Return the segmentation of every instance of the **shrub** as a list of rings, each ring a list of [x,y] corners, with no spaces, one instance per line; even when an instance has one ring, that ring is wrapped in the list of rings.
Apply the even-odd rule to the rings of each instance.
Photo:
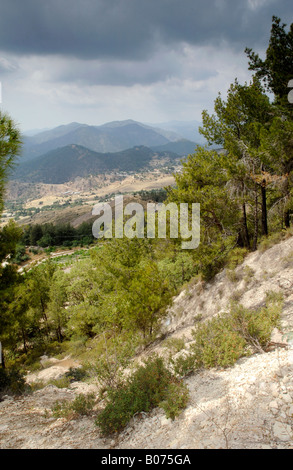
[[[106,407],[99,414],[95,422],[103,435],[109,435],[113,433],[121,431],[128,423],[131,418],[137,413],[149,411],[162,403],[168,402],[170,404],[163,406],[169,406],[170,413],[174,414],[175,412],[170,396],[173,395],[169,390],[170,383],[172,382],[172,376],[170,372],[164,364],[162,359],[158,357],[151,357],[130,376],[126,382],[115,389],[108,390],[107,403]],[[185,402],[182,397],[182,403]]]
[[[227,265],[228,269],[234,270],[237,266],[243,262],[248,253],[248,249],[244,248],[237,247],[230,251],[230,252],[227,257]]]
[[[57,387],[58,388],[68,388],[69,384],[70,386],[70,381],[68,377],[62,376],[62,377],[55,379],[50,380],[49,383],[51,385],[53,385]]]
[[[83,367],[75,367],[77,368],[70,367],[70,368],[65,374],[65,376],[70,382],[81,381],[88,377],[89,376],[87,370]]]
[[[26,389],[26,385],[23,373],[19,370],[14,368],[10,369],[5,369],[0,366],[0,400],[5,394],[12,395],[19,395],[23,393]]]
[[[250,266],[246,265],[244,268],[244,280],[246,284],[247,284],[253,280],[255,272]]]
[[[223,367],[227,367],[232,365],[236,362],[238,358],[245,354],[245,340],[238,333],[234,331],[226,315],[216,317],[201,325],[200,324],[193,333],[195,341],[191,348],[194,353],[195,363],[197,368],[201,367],[208,368],[219,366]]]
[[[185,346],[185,342],[183,338],[170,338],[166,339],[163,345],[165,347],[171,350],[172,352],[172,349],[176,353],[182,350]]]
[[[177,359],[170,358],[170,365],[171,365],[176,376],[180,377],[181,378],[186,377],[194,372],[196,360],[196,358],[194,354],[181,354],[181,355],[176,358]]]
[[[175,381],[169,384],[166,394],[166,398],[159,405],[165,412],[167,418],[171,418],[173,420],[177,417],[186,406],[188,402],[189,398],[189,391],[186,385],[183,382]]]
[[[258,249],[262,254],[264,252],[275,245],[279,243],[284,239],[285,233],[284,231],[280,232],[275,232],[270,235],[263,238],[262,239],[259,244]]]
[[[269,342],[273,328],[279,327],[280,315],[282,307],[281,297],[277,294],[275,295],[269,294],[267,297],[267,306],[264,307],[256,311],[246,309],[242,306],[233,305],[230,314],[231,323],[233,324],[233,329],[244,338],[248,345],[252,347],[255,352],[262,352]]]
[[[226,273],[227,277],[230,282],[234,283],[238,282],[241,278],[241,274],[236,272],[234,268],[232,269],[227,269]]]
[[[64,402],[57,401],[52,408],[52,413],[55,418],[65,417],[66,418],[73,418],[79,416],[89,415],[92,411],[93,407],[95,403],[95,395],[91,393],[86,395],[82,394],[77,395],[73,401],[69,402],[63,401]]]
[[[277,293],[267,295],[266,307],[256,310],[245,309],[242,305],[232,304],[230,311],[218,316],[199,326],[193,333],[195,341],[191,348],[194,354],[195,368],[203,367],[207,368],[220,366],[225,367],[233,365],[240,357],[249,353],[249,348],[256,352],[263,352],[270,340],[273,328],[279,327],[280,315],[282,307],[282,297]]]

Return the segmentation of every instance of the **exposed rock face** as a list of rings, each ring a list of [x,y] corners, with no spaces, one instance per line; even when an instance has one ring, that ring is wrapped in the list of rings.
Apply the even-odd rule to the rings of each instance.
[[[284,297],[281,330],[275,329],[272,336],[273,347],[269,352],[240,359],[233,368],[201,371],[186,379],[190,392],[190,401],[187,407],[175,421],[167,420],[162,409],[155,409],[149,414],[142,413],[134,417],[124,431],[114,439],[102,439],[92,417],[84,417],[68,421],[64,418],[54,419],[47,412],[56,400],[66,399],[71,400],[79,393],[87,393],[95,390],[94,386],[83,383],[73,383],[67,390],[49,386],[28,396],[17,399],[6,398],[0,405],[0,448],[93,448],[98,449],[121,448],[167,449],[236,448],[240,449],[293,448],[293,248],[293,237],[262,253],[257,252],[248,256],[243,264],[236,269],[232,276],[224,271],[217,276],[213,283],[206,285],[198,284],[188,288],[175,299],[164,328],[166,333],[174,337],[184,337],[187,343],[192,340],[191,331],[194,326],[195,317],[200,314],[205,319],[227,309],[231,296],[246,307],[258,307],[263,306],[267,292],[281,292]],[[160,343],[146,351],[164,353],[165,349]],[[52,363],[51,370],[45,369],[47,376],[61,364]]]
[[[155,410],[150,416],[141,419],[135,418],[127,429],[122,433],[118,445],[122,448],[175,448],[179,449],[230,448],[250,449],[255,448],[293,448],[292,416],[293,406],[293,363],[287,351],[283,349],[264,354],[259,354],[249,358],[242,359],[232,368],[224,370],[215,370],[203,371],[187,379],[191,397],[188,407],[174,422],[165,419],[163,412]]]
[[[285,241],[274,246],[263,253],[258,251],[249,255],[242,264],[235,269],[232,274],[225,270],[219,273],[211,283],[198,283],[184,291],[175,299],[165,326],[165,331],[170,332],[190,326],[194,326],[195,317],[200,315],[205,319],[228,309],[230,301],[234,300],[248,308],[257,308],[263,306],[268,292],[279,292],[283,294],[285,302],[282,314],[282,328],[284,332],[293,330],[293,236]]]

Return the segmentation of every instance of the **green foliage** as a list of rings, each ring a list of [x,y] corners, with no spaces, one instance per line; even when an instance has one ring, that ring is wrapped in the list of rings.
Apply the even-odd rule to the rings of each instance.
[[[198,325],[197,329],[193,332],[195,342],[191,348],[194,358],[196,368],[227,367],[231,366],[242,356],[249,354],[249,351],[256,352],[263,352],[269,342],[273,328],[278,327],[282,308],[282,300],[279,295],[275,294],[267,297],[266,306],[257,310],[253,310],[245,309],[242,305],[232,304],[231,310],[228,312],[213,318],[205,323]]]
[[[244,282],[248,284],[254,277],[255,272],[250,266],[246,265],[244,268]]]
[[[21,245],[17,245],[16,248],[15,254],[12,260],[13,263],[20,264],[23,262],[28,261],[26,260],[30,259],[30,256],[26,254],[26,250],[25,246]]]
[[[93,243],[94,239],[92,232],[92,223],[88,222],[83,222],[79,227],[75,228],[68,223],[60,223],[55,225],[51,223],[30,225],[25,227],[22,237],[22,243],[25,245],[39,246],[44,248],[48,247],[57,246],[69,247],[78,245],[81,246]]]
[[[87,369],[84,367],[75,367],[77,368],[70,367],[69,372],[68,370],[65,374],[65,377],[69,379],[70,382],[82,381],[86,379],[89,375]]]
[[[70,384],[70,378],[67,376],[62,376],[62,377],[55,379],[50,380],[49,383],[50,385],[54,385],[56,387],[61,389],[66,388],[68,388]]]
[[[176,353],[181,351],[185,346],[185,342],[183,338],[178,338],[174,337],[176,338],[169,338],[164,341],[163,346],[169,349],[173,352]]]
[[[181,391],[180,399],[177,407],[174,403],[174,387],[168,392],[169,388],[172,383],[172,375],[165,366],[162,359],[158,357],[151,357],[141,366],[122,384],[117,388],[108,390],[107,401],[106,407],[100,412],[96,420],[96,423],[103,435],[109,435],[122,430],[136,413],[147,412],[163,403],[170,415],[175,416],[179,412],[179,408],[186,405],[186,392]]]
[[[6,184],[9,173],[15,164],[17,155],[19,155],[21,146],[21,140],[20,133],[16,126],[10,117],[6,114],[0,111],[0,215],[3,210],[4,192],[5,184]]]
[[[135,193],[133,194],[137,194],[144,201],[160,202],[164,202],[167,198],[167,194],[166,189],[161,188],[163,189],[142,190]]]
[[[263,80],[268,90],[274,93],[277,103],[284,105],[285,109],[289,109],[287,98],[288,91],[287,86],[289,81],[293,76],[293,23],[292,23],[288,32],[286,30],[286,24],[281,24],[281,19],[273,15],[272,22],[271,33],[268,47],[266,51],[266,57],[264,61],[254,52],[250,48],[246,48],[245,51],[249,59],[249,69],[255,71],[257,76]]]
[[[228,254],[227,259],[227,265],[228,269],[235,269],[238,265],[242,264],[242,263],[249,252],[246,248],[242,248],[238,247],[236,248],[235,248]]]
[[[282,232],[275,232],[270,235],[266,237],[263,237],[260,242],[258,248],[258,250],[262,253],[269,249],[275,245],[281,242],[284,238],[284,233]]]
[[[254,352],[262,352],[269,342],[273,328],[280,326],[279,323],[282,305],[279,299],[267,299],[268,306],[262,308],[255,312],[244,308],[240,305],[234,305],[231,310],[229,317],[230,322],[234,331],[246,341],[246,344],[250,346]]]
[[[123,371],[129,364],[130,358],[134,356],[136,348],[139,343],[139,338],[133,334],[123,332],[120,334],[111,336],[107,338],[107,334],[103,334],[100,341],[99,355],[99,359],[93,363],[89,363],[87,367],[91,374],[98,382],[101,387],[101,394],[103,394],[105,390],[116,387],[122,382]]]
[[[168,279],[170,285],[177,289],[181,286],[186,282],[190,281],[191,278],[196,274],[198,269],[196,264],[194,262],[193,258],[189,252],[183,252],[178,250],[178,252],[172,253],[168,257],[168,253],[165,252],[165,255],[163,259],[158,261],[158,268],[161,273],[165,275],[163,276]]]
[[[196,362],[196,368],[210,368],[218,366],[224,367],[228,367],[234,364],[239,358],[245,354],[245,348],[246,344],[244,339],[235,331],[226,315],[213,318],[205,323],[198,326],[193,335],[194,335],[195,343],[192,348],[192,352],[194,353]]]
[[[171,366],[174,373],[176,377],[183,378],[188,376],[192,374],[196,368],[196,357],[194,353],[185,353],[180,355],[174,359],[174,358],[170,357],[169,360]]]
[[[0,229],[0,261],[4,260],[7,255],[11,255],[12,259],[15,254],[20,240],[22,235],[22,229],[17,226],[13,220],[9,220],[9,221],[4,227]],[[2,268],[0,265],[0,274],[2,270]]]
[[[0,400],[5,395],[20,395],[27,389],[23,373],[18,369],[13,368],[7,369],[0,367]]]
[[[160,403],[159,405],[165,412],[167,418],[171,418],[173,420],[178,416],[179,416],[183,409],[186,408],[189,398],[189,391],[187,386],[183,382],[175,381],[170,383],[167,389],[166,394],[165,400]]]
[[[52,413],[53,417],[58,418],[62,418],[72,419],[77,417],[82,416],[90,415],[92,411],[95,404],[95,395],[91,393],[86,395],[82,394],[77,395],[72,402],[64,402],[59,401],[55,402],[52,408]]]

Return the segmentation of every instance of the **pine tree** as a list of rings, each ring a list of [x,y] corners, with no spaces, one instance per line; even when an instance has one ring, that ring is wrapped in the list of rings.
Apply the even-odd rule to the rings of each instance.
[[[205,137],[209,144],[221,145],[225,150],[227,154],[226,162],[224,162],[230,184],[238,194],[242,213],[239,235],[240,244],[248,248],[251,246],[251,237],[248,225],[247,208],[254,205],[254,225],[253,246],[256,250],[259,228],[258,220],[259,216],[258,210],[259,202],[261,200],[261,234],[268,235],[267,208],[267,186],[265,178],[259,178],[265,170],[264,162],[261,158],[260,148],[261,142],[261,132],[269,126],[276,112],[274,107],[264,92],[258,79],[254,78],[250,84],[240,85],[237,80],[229,88],[226,101],[223,100],[220,94],[215,101],[215,114],[211,116],[203,110],[203,125],[200,131]]]
[[[268,91],[274,92],[276,104],[280,105],[293,117],[293,108],[288,102],[288,83],[293,77],[293,22],[286,33],[286,24],[281,24],[281,19],[273,15],[272,20],[271,34],[268,47],[266,51],[266,57],[263,61],[257,53],[253,52],[251,48],[246,48],[245,51],[249,59],[249,69],[255,71],[255,75],[263,81]]]

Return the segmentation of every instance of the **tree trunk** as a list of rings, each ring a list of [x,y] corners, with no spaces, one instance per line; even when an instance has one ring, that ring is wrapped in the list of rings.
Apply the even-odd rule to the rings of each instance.
[[[243,239],[245,248],[250,248],[250,243],[248,229],[247,225],[247,221],[246,206],[244,201],[243,204],[243,208],[242,206],[243,212]]]
[[[255,188],[255,200],[254,219],[254,232],[253,247],[253,251],[255,251],[257,250],[258,232],[258,196],[257,185]]]
[[[261,185],[262,204],[262,235],[268,236],[267,214],[267,209],[266,194],[266,190],[265,181],[264,179]]]
[[[60,343],[62,343],[63,339],[63,337],[60,325],[59,324],[56,330],[57,341]]]
[[[27,349],[26,345],[25,332],[23,326],[21,329],[22,332],[23,344],[25,354],[27,354]]]
[[[4,370],[5,368],[5,361],[4,354],[3,345],[1,348],[1,365]]]
[[[284,220],[285,228],[289,228],[290,226],[290,210],[288,209],[286,209],[284,216]]]

